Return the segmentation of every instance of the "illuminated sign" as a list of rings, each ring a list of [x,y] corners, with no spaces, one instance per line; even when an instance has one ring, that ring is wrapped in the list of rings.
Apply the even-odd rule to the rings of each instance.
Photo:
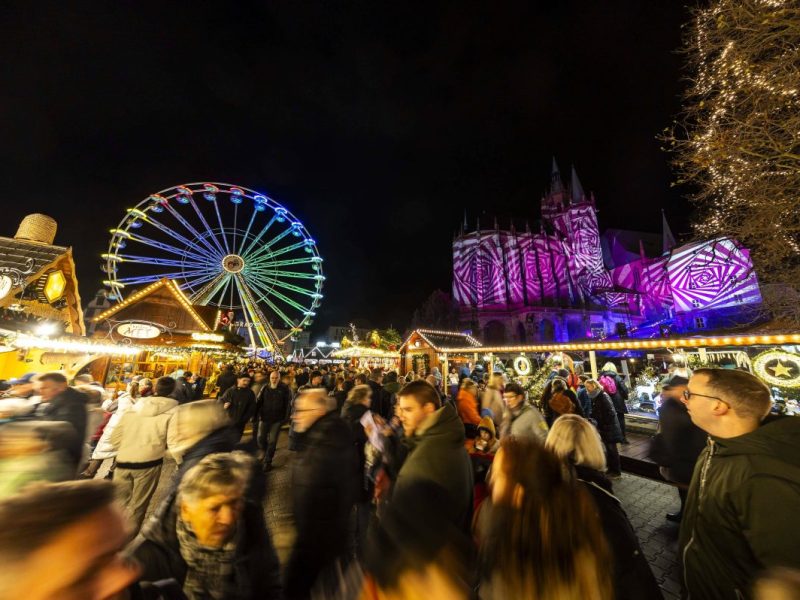
[[[149,339],[158,337],[161,333],[161,330],[157,327],[146,323],[134,322],[126,322],[116,327],[116,332],[125,337],[139,339]]]
[[[515,372],[520,376],[527,376],[531,374],[532,368],[532,364],[530,360],[526,357],[521,355],[514,358],[513,364]]]
[[[753,359],[752,366],[755,374],[769,385],[790,388],[800,388],[800,355],[779,350],[770,350],[760,354]]]
[[[196,341],[219,342],[224,342],[224,335],[220,334],[195,332],[191,334],[191,338]]]

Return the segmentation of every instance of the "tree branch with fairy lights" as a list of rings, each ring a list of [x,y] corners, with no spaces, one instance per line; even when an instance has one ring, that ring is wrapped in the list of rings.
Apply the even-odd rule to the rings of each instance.
[[[715,0],[694,11],[684,48],[688,61],[689,85],[684,98],[684,112],[663,137],[673,154],[679,183],[689,185],[700,216],[693,226],[698,237],[732,236],[752,250],[751,257],[761,282],[766,307],[777,315],[800,323],[798,284],[800,280],[800,104],[800,6],[792,0]]]

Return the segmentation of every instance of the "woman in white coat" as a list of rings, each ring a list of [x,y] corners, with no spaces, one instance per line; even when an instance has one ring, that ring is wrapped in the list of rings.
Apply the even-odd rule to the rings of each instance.
[[[126,390],[116,399],[103,401],[102,407],[104,411],[113,413],[106,425],[88,464],[86,468],[81,474],[82,478],[92,479],[106,459],[115,459],[117,453],[110,441],[112,433],[123,415],[130,409],[139,397],[139,381],[132,381],[128,385]],[[113,465],[106,477],[111,480],[113,473]]]

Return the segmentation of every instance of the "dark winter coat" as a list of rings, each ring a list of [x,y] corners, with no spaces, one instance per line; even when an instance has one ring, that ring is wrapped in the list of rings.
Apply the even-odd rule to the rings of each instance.
[[[585,387],[581,386],[577,390],[576,395],[580,404],[584,414],[587,418],[591,418],[592,406],[592,402]]]
[[[595,398],[591,399],[592,407],[589,417],[595,421],[597,429],[603,442],[607,444],[622,442],[623,438],[616,411],[612,402],[607,393],[601,391]]]
[[[88,415],[87,408],[88,396],[72,387],[68,387],[50,401],[42,404],[36,413],[43,421],[60,421],[69,423],[74,431],[74,435],[64,435],[62,447],[76,463],[80,461],[83,453],[84,441],[86,437]]]
[[[800,569],[800,521],[797,516],[797,509],[800,505],[800,420],[796,417],[768,418],[760,427],[751,433],[727,439],[711,436],[697,461],[683,514],[680,533],[680,545],[683,559],[684,581],[691,598],[715,600],[751,598],[753,581],[763,570],[779,566]]]
[[[247,423],[254,418],[256,411],[256,401],[255,396],[249,387],[243,388],[234,387],[228,389],[218,401],[224,404],[231,403],[226,410],[233,424],[239,431],[243,431]]]
[[[203,399],[205,391],[207,380],[205,377],[197,377],[193,385],[193,393],[192,400],[198,400]]]
[[[268,383],[262,387],[257,400],[257,418],[266,423],[270,424],[278,422],[283,422],[287,418],[292,399],[292,394],[290,389],[286,384],[279,382],[274,389]]]
[[[577,477],[594,499],[597,510],[597,516],[603,528],[609,547],[613,563],[613,580],[616,600],[655,600],[663,598],[660,588],[641,549],[635,532],[620,502],[613,494],[612,485],[602,473],[584,466],[576,466],[575,470]]]
[[[441,507],[441,520],[450,522],[464,531],[468,531],[472,512],[473,477],[471,462],[465,446],[464,426],[456,411],[451,405],[447,404],[434,412],[416,433],[404,441],[408,449],[408,454],[399,472],[395,486],[395,493],[418,480],[430,480],[446,489],[451,501]]]
[[[548,398],[543,407],[544,416],[549,426],[552,426],[553,421],[562,415],[557,413],[550,407],[549,400],[553,398],[554,392],[551,391]],[[585,415],[580,402],[575,392],[572,389],[568,389],[561,393],[570,399],[574,407],[574,414],[584,417]]]
[[[359,461],[357,502],[368,502],[370,498],[371,486],[367,485],[367,479],[365,475],[365,446],[368,439],[366,432],[360,420],[369,410],[364,404],[351,404],[345,406],[343,410],[342,417],[350,427],[357,456]]]
[[[345,555],[348,547],[348,527],[357,487],[358,461],[350,428],[345,421],[333,412],[329,412],[314,423],[303,435],[303,446],[294,459],[292,474],[292,504],[297,535],[293,549],[286,568],[286,598],[304,597],[322,572],[333,566],[337,559]]]
[[[390,420],[393,414],[393,407],[391,404],[391,394],[385,390],[382,386],[375,381],[371,380],[367,380],[372,392],[371,401],[371,408],[372,412],[381,416],[387,421]]]
[[[242,598],[257,600],[281,598],[280,566],[265,523],[262,505],[246,502],[241,518],[237,535],[240,536],[234,568],[236,583]],[[176,530],[177,513],[180,509],[175,501],[161,520],[151,519],[131,545],[132,554],[143,567],[141,580],[146,581],[157,581],[173,578],[182,586],[187,574],[187,565],[181,555]]]
[[[174,390],[170,397],[176,400],[181,404],[189,402],[194,399],[194,387],[183,377],[178,377],[176,380],[176,385]]]
[[[613,395],[609,394],[617,413],[622,414],[627,414],[628,412],[626,401],[629,396],[629,391],[622,377],[613,371],[602,371],[599,377],[608,376],[614,380],[616,387],[616,391]]]
[[[217,380],[217,387],[219,388],[218,397],[222,396],[222,394],[230,388],[235,387],[237,383],[237,379],[236,374],[232,371],[226,371],[219,376]]]
[[[650,456],[658,465],[669,469],[670,480],[687,485],[690,483],[697,458],[705,447],[708,434],[693,423],[684,404],[673,398],[666,398],[659,409],[659,430],[651,442]]]

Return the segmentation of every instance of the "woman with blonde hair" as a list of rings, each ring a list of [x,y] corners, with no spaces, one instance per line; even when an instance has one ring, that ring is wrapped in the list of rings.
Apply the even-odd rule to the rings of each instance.
[[[612,484],[605,476],[606,462],[603,445],[597,430],[585,419],[577,415],[570,414],[562,416],[555,421],[544,444],[569,467],[579,483],[594,499],[595,507],[594,516],[602,527],[609,544],[613,566],[613,582],[616,600],[657,599],[663,596],[639,545],[637,537],[620,502],[613,494]]]
[[[510,436],[503,439],[492,469],[492,505],[485,528],[480,532],[481,544],[482,583],[479,595],[484,600],[611,600],[613,596],[608,564],[610,559],[607,542],[596,517],[596,509],[590,496],[583,487],[577,486],[558,458],[537,441]]]

